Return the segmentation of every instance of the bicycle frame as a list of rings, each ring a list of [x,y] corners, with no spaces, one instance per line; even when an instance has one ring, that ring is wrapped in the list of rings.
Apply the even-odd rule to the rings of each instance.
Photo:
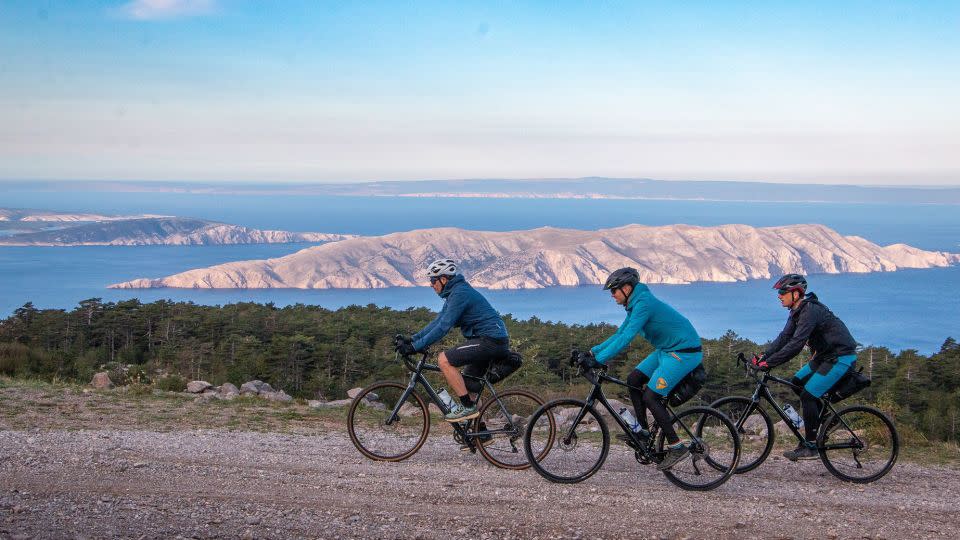
[[[758,407],[761,399],[772,405],[777,414],[800,442],[806,441],[805,437],[783,410],[772,394],[767,383],[771,381],[784,385],[793,390],[800,391],[802,388],[788,380],[764,372],[762,377],[758,377],[755,371],[751,374],[757,382],[757,386],[751,398],[753,404]],[[841,444],[835,444],[823,447],[828,450],[849,448],[854,449],[862,448],[864,444],[842,417],[838,417],[845,427],[855,438],[856,442]],[[820,421],[821,430],[825,426],[824,421],[832,416],[836,415],[837,411],[829,401],[819,398],[821,404]],[[740,430],[748,415],[744,415],[736,422],[736,428]]]
[[[399,408],[411,394],[415,391],[418,384],[423,387],[430,402],[436,405],[444,415],[450,412],[440,398],[437,392],[422,371],[442,372],[438,365],[427,363],[428,352],[424,351],[417,363],[412,363],[409,357],[399,355],[405,365],[411,372],[410,380],[405,391],[401,396],[385,423],[390,425],[399,418]],[[484,436],[511,432],[507,429],[481,431],[477,430],[471,431],[466,428],[470,423],[464,422],[455,422],[451,424],[457,435],[467,442],[472,445],[471,439]],[[484,377],[477,377],[465,374],[462,377],[480,381],[482,385],[477,398],[478,402],[483,393],[484,389],[488,389],[493,398],[497,403],[506,418],[511,418],[510,414],[489,381]]]
[[[593,388],[585,401],[585,406],[575,418],[571,426],[576,426],[581,422],[588,408],[592,408],[595,403],[599,401],[609,413],[619,427],[635,444],[635,448],[641,448],[645,457],[649,458],[656,454],[652,450],[655,438],[653,429],[645,446],[633,430],[627,425],[618,412],[613,409],[602,390],[602,382],[610,382],[630,389],[642,391],[644,389],[635,387],[622,380],[608,375],[600,370],[589,370],[581,375],[593,384]],[[678,417],[667,402],[665,406],[671,418],[671,423]],[[692,440],[696,438],[684,422],[679,422],[683,429]]]

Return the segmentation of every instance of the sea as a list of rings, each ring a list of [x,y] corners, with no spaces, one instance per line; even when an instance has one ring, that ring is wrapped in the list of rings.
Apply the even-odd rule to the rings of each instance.
[[[960,252],[960,214],[956,205],[938,205],[689,201],[669,200],[350,197],[287,195],[218,195],[186,193],[47,192],[9,189],[0,184],[0,207],[117,214],[159,214],[208,219],[257,228],[370,235],[445,226],[494,231],[520,230],[546,226],[594,229],[632,224],[661,225],[681,223],[706,226],[739,222],[757,227],[819,222],[847,235],[857,235],[882,245],[902,243],[929,250]],[[144,302],[168,299],[215,305],[246,301],[284,305],[303,303],[332,308],[372,304],[400,309],[422,305],[437,311],[443,303],[428,287],[410,288],[318,290],[281,289],[231,290],[162,289],[130,290],[107,289],[110,284],[142,277],[153,278],[230,261],[280,257],[308,247],[309,243],[230,246],[162,246],[0,247],[0,315],[6,315],[29,301],[39,308],[73,309],[80,300],[96,297],[109,301],[137,298]],[[946,268],[863,274],[809,276],[812,290],[846,323],[859,343],[929,354],[938,351],[947,337],[960,338],[960,314],[955,293],[960,283],[960,266]],[[698,283],[686,285],[651,285],[653,292],[686,315],[704,337],[719,337],[729,330],[760,343],[776,336],[787,318],[767,280],[733,283]],[[531,318],[575,324],[620,323],[625,314],[599,286],[484,292],[501,313],[523,320]]]

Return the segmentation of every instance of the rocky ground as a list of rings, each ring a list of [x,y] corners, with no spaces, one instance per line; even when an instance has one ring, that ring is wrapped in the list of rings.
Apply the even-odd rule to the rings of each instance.
[[[419,453],[403,463],[376,463],[362,458],[346,436],[340,412],[311,413],[305,405],[201,402],[178,397],[123,395],[115,391],[84,393],[76,389],[17,387],[8,383],[0,389],[0,538],[172,538],[176,537],[313,538],[825,538],[957,538],[960,534],[960,469],[902,462],[883,480],[868,486],[845,484],[830,476],[818,461],[795,464],[777,458],[709,493],[692,493],[677,489],[651,467],[640,467],[623,446],[615,446],[603,470],[582,484],[552,485],[532,472],[496,470],[477,455],[462,453],[448,435],[435,431]]]

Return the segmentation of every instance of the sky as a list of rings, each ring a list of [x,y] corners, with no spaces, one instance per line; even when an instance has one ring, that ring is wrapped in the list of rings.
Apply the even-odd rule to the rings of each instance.
[[[960,184],[960,2],[809,1],[803,2],[564,2],[245,1],[239,0],[30,1],[0,0],[0,178],[237,181],[351,181],[465,178],[544,178],[600,176],[668,179],[932,185]]]

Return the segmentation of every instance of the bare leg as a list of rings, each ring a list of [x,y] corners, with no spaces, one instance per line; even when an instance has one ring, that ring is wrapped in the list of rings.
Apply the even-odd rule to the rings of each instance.
[[[445,378],[454,391],[454,396],[464,396],[468,393],[462,376],[458,368],[451,365],[447,359],[445,353],[441,352],[438,358],[438,365]]]

